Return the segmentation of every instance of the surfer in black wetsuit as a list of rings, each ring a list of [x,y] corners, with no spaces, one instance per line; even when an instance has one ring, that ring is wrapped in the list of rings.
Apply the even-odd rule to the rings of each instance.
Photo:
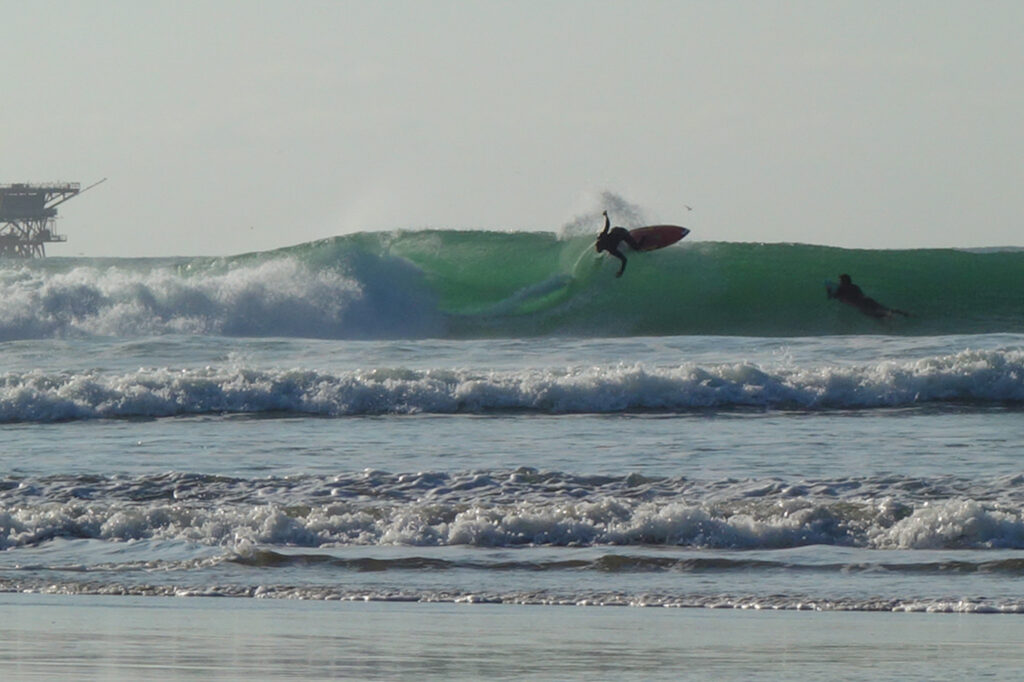
[[[625,227],[610,228],[610,220],[606,211],[604,211],[605,224],[603,230],[596,239],[595,250],[599,253],[604,250],[621,261],[621,266],[615,277],[621,277],[627,264],[627,259],[618,249],[620,243],[624,241],[634,250],[639,250],[640,246]]]
[[[843,303],[854,306],[864,314],[877,319],[888,318],[898,314],[909,318],[909,313],[901,310],[889,308],[864,294],[860,287],[852,283],[851,277],[847,274],[841,274],[839,278],[840,282],[839,286],[828,290],[828,297],[836,299]]]

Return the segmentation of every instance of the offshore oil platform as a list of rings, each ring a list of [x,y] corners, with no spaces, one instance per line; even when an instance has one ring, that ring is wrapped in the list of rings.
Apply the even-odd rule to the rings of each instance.
[[[83,189],[76,183],[29,184],[23,183],[0,185],[0,258],[45,258],[45,243],[66,242],[66,236],[57,233],[55,228],[57,212],[57,206],[103,182],[105,178]]]

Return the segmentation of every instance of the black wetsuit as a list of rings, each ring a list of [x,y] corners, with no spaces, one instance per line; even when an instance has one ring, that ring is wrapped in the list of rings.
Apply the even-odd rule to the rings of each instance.
[[[888,308],[872,298],[865,296],[860,287],[854,284],[848,277],[844,277],[837,288],[829,293],[829,297],[858,308],[863,314],[880,319],[890,317],[894,314],[909,316],[909,314],[901,310]]]
[[[639,250],[640,246],[625,227],[620,227],[610,228],[610,220],[605,212],[605,225],[603,230],[596,239],[595,250],[598,252],[605,251],[617,258],[621,261],[621,266],[616,275],[618,277],[622,275],[625,269],[627,261],[625,257],[618,249],[620,243],[624,241],[634,250]]]

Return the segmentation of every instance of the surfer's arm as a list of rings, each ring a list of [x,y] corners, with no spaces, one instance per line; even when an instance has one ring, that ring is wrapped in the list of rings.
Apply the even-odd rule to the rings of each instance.
[[[595,245],[595,249],[599,254],[604,248],[604,237],[608,236],[610,225],[610,220],[607,214],[607,210],[603,212],[605,220],[604,228],[597,238]]]

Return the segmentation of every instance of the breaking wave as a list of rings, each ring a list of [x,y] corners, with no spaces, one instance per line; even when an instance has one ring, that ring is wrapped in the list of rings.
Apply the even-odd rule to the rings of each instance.
[[[352,234],[273,251],[223,258],[127,259],[49,259],[37,262],[6,261],[0,265],[0,340],[64,337],[80,335],[121,336],[188,334],[330,338],[468,338],[546,335],[601,336],[701,334],[775,336],[846,334],[964,334],[1024,331],[1024,300],[1018,287],[1024,252],[1017,250],[856,250],[797,244],[688,242],[655,252],[630,255],[626,276],[615,279],[617,264],[596,256],[590,236],[557,236],[552,233],[423,230]],[[826,299],[822,282],[842,272],[849,272],[871,297],[911,313],[911,318],[879,322]]]
[[[669,367],[648,367],[643,364],[509,370],[371,368],[332,373],[303,369],[256,369],[243,366],[220,366],[191,369],[146,369],[120,374],[92,370],[49,372],[40,369],[0,375],[0,422],[44,422],[105,418],[150,418],[197,415],[288,413],[332,417],[393,414],[479,414],[499,412],[570,414],[752,409],[771,410],[818,410],[906,407],[953,403],[969,405],[1018,405],[1024,402],[1024,351],[1017,349],[966,351],[953,354],[858,365],[791,366],[765,367],[747,362],[703,365],[690,363]]]
[[[614,554],[558,556],[546,564],[531,556],[531,570],[591,570],[603,572],[789,570],[836,572],[857,567],[831,561],[800,564],[800,560],[744,556],[644,555],[643,548],[666,546],[713,550],[777,550],[822,545],[875,550],[1024,550],[1024,510],[1019,475],[972,483],[951,477],[886,476],[788,482],[780,479],[712,480],[627,476],[581,476],[522,468],[514,470],[398,473],[367,471],[340,475],[253,479],[173,473],[135,478],[80,476],[0,479],[0,549],[30,547],[55,540],[116,542],[183,542],[229,550],[227,554],[203,554],[203,559],[261,566],[320,561],[345,570],[444,570],[468,561],[474,568],[512,570],[516,559],[502,555],[497,565],[475,565],[477,558],[337,556],[304,554],[300,548],[404,547],[619,547]],[[1024,575],[1024,557],[923,558],[906,556],[889,558],[885,569],[911,574],[946,571]]]

